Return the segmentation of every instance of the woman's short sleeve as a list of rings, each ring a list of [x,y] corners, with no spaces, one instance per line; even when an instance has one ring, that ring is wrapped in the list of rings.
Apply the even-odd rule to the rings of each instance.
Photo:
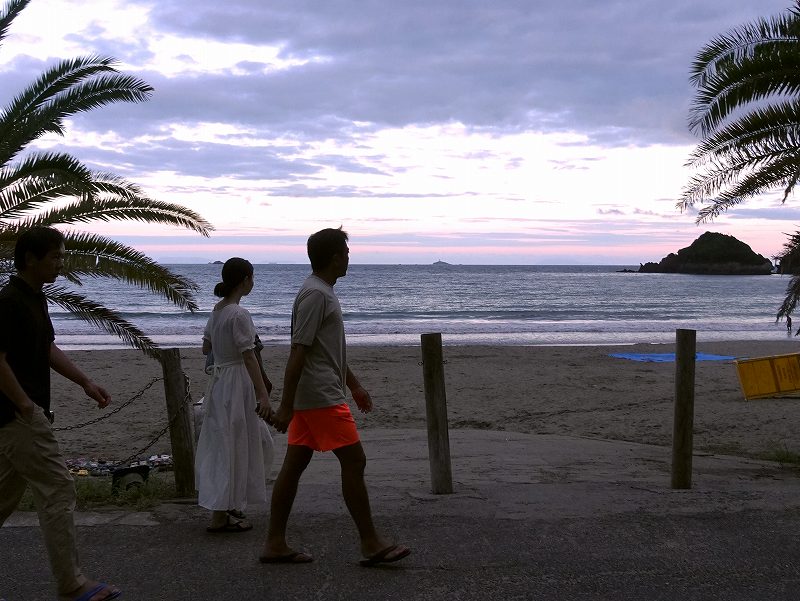
[[[250,315],[246,310],[242,309],[236,313],[233,319],[232,330],[235,347],[241,353],[254,348],[255,344],[255,328]]]

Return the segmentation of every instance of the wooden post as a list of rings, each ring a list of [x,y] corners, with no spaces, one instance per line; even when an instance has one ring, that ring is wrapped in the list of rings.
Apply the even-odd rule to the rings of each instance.
[[[443,365],[442,341],[440,333],[421,334],[421,342],[428,437],[429,457],[432,485],[432,493],[437,494],[449,494],[453,492],[451,469],[446,400]]]
[[[693,419],[695,383],[696,341],[696,330],[676,329],[676,372],[672,462],[671,485],[672,489],[691,489],[693,441]]]
[[[193,417],[187,396],[187,386],[184,373],[182,369],[179,348],[162,349],[160,356],[163,371],[166,403],[169,423],[176,491],[178,497],[195,497],[194,450],[194,444],[191,421]]]

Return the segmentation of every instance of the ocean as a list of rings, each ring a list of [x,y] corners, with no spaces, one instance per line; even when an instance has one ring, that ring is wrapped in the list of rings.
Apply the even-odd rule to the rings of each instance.
[[[341,302],[349,344],[403,346],[418,344],[421,333],[440,332],[446,345],[618,345],[673,342],[677,328],[696,329],[698,341],[750,340],[779,340],[787,337],[785,324],[774,321],[789,281],[789,276],[713,276],[625,273],[619,271],[639,266],[488,266],[438,265],[351,265],[347,276],[337,281],[336,290]],[[200,309],[196,312],[181,311],[148,292],[109,280],[88,281],[80,291],[116,310],[164,347],[200,346],[203,329],[214,304],[213,287],[220,278],[221,264],[169,265],[172,270],[192,279],[201,287],[196,296]],[[264,344],[289,344],[291,306],[295,293],[310,270],[307,265],[256,265],[254,291],[241,302],[250,312]],[[59,346],[65,350],[126,348],[119,340],[53,306],[51,312]]]

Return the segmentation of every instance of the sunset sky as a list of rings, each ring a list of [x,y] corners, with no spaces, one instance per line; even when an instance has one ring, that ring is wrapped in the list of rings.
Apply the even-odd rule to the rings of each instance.
[[[687,74],[694,55],[711,38],[756,17],[779,14],[793,4],[790,0],[539,0],[416,0],[390,1],[322,0],[32,0],[0,48],[0,103],[5,104],[56,59],[96,53],[116,57],[122,70],[143,78],[156,89],[150,102],[101,108],[71,120],[67,137],[44,138],[39,146],[70,152],[94,169],[114,171],[141,185],[153,198],[182,204],[199,212],[217,228],[208,240],[186,230],[122,223],[92,227],[167,263],[205,262],[238,254],[256,262],[305,262],[305,238],[317,229],[342,226],[351,234],[352,263],[589,264],[637,265],[685,247],[706,230],[732,234],[766,257],[779,253],[787,234],[800,228],[800,204],[794,195],[782,206],[779,192],[746,203],[713,222],[696,226],[694,213],[681,213],[674,206],[691,173],[683,164],[697,141],[685,126],[692,93]]]

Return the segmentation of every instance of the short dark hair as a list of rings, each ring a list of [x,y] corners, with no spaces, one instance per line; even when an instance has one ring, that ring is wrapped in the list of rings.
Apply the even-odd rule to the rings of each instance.
[[[223,298],[229,295],[233,290],[237,286],[248,277],[252,277],[254,272],[253,265],[245,259],[237,257],[232,257],[225,262],[222,268],[221,275],[222,281],[216,284],[213,292],[215,296]]]
[[[319,231],[313,234],[308,238],[307,245],[307,252],[311,263],[312,269],[316,271],[324,269],[328,267],[333,259],[334,255],[343,253],[347,242],[349,238],[347,232],[343,231],[341,225],[338,229],[328,228]]]
[[[14,262],[15,268],[19,271],[23,271],[27,268],[26,256],[28,252],[32,253],[37,259],[42,259],[46,254],[52,250],[57,249],[65,242],[65,237],[61,232],[53,228],[47,227],[35,227],[21,232],[16,242],[14,252]]]

